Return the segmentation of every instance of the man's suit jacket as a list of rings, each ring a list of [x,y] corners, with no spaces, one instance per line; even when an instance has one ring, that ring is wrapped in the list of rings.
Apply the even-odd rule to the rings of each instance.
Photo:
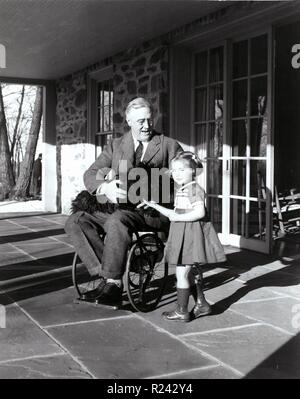
[[[127,162],[127,167],[129,171],[133,166],[134,158],[134,144],[131,131],[121,137],[113,140],[106,146],[100,155],[84,174],[84,183],[87,189],[90,193],[94,193],[97,189],[105,180],[105,178],[112,168],[118,179],[122,171],[118,167],[123,164],[119,162],[123,160]],[[153,135],[147,147],[143,160],[143,164],[145,164],[147,168],[168,168],[171,160],[179,152],[183,150],[176,140],[155,132],[153,132]]]

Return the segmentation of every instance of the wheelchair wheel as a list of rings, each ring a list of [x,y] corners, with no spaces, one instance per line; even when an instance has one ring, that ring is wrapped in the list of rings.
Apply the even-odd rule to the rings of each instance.
[[[164,245],[160,238],[155,234],[148,233],[136,239],[130,249],[127,260],[126,269],[125,285],[129,301],[135,310],[145,312],[152,310],[157,306],[162,296],[167,277],[168,267],[163,258],[164,250]]]
[[[79,299],[84,299],[84,295],[88,292],[94,289],[99,285],[100,281],[98,270],[96,270],[91,274],[86,267],[81,261],[77,253],[76,252],[73,259],[72,272],[72,279],[74,287],[79,296],[78,300]]]

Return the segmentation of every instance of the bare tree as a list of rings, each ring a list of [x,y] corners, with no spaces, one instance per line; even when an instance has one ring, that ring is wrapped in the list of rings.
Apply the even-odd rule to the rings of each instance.
[[[25,87],[23,84],[21,94],[21,98],[19,102],[18,112],[14,128],[11,143],[11,150],[10,148],[11,153],[11,157],[13,160],[14,156],[15,144],[16,144],[17,136],[21,119],[22,114],[22,110],[24,99],[25,91]]]
[[[4,200],[3,199],[7,198],[11,190],[14,185],[14,179],[11,161],[11,155],[9,147],[8,135],[7,130],[6,119],[3,100],[1,83],[0,85],[0,199]]]
[[[38,138],[41,124],[42,114],[43,87],[38,87],[37,89],[30,130],[25,153],[22,163],[19,177],[18,178],[14,192],[14,196],[23,198],[29,196],[29,191],[30,187],[31,177]]]

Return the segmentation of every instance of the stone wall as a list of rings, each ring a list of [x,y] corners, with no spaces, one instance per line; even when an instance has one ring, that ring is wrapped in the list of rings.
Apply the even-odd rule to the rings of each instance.
[[[141,96],[147,98],[153,106],[154,116],[154,125],[156,130],[167,133],[168,127],[167,119],[168,107],[167,95],[168,89],[168,45],[151,46],[148,42],[142,46],[127,50],[120,55],[114,58],[114,75],[113,79],[114,89],[114,129],[116,133],[125,133],[128,129],[124,112],[127,105],[134,97]]]
[[[87,94],[86,73],[78,73],[59,80],[56,85],[57,97],[57,119],[56,123],[57,129],[57,144],[72,144],[86,141],[87,133]]]
[[[154,112],[155,126],[158,131],[167,131],[167,126],[168,98],[167,94],[168,90],[168,46],[160,44],[152,45],[147,42],[138,47],[129,49],[115,56],[110,59],[114,67],[113,78],[114,100],[114,129],[116,133],[124,133],[129,130],[125,120],[124,113],[127,103],[136,96],[142,96],[147,98],[151,102]],[[56,82],[57,97],[57,119],[56,124],[58,145],[83,143],[87,141],[87,77],[88,73],[102,67],[108,63],[103,62],[96,65],[91,66],[83,70],[63,78]]]

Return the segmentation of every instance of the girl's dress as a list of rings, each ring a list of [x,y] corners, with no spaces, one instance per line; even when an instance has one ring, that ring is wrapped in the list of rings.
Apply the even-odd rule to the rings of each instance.
[[[215,230],[211,222],[210,223],[206,215],[203,219],[192,222],[171,222],[167,245],[166,246],[166,261],[170,264],[179,264],[184,265],[198,263],[204,264],[222,262],[226,261],[226,257],[222,246]],[[186,213],[192,211],[195,205],[205,201],[205,191],[194,181],[183,186],[177,190],[175,198],[175,207],[174,211],[177,213]]]

